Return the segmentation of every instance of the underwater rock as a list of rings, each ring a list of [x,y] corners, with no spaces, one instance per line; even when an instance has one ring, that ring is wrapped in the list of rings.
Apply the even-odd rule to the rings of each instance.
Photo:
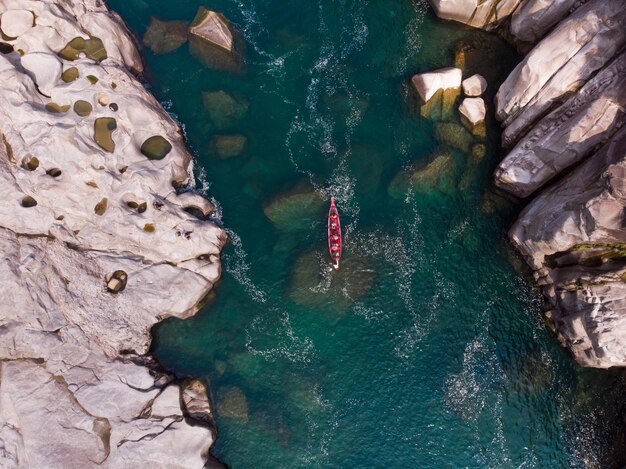
[[[247,100],[242,97],[233,95],[221,90],[219,91],[208,91],[202,93],[204,108],[208,111],[211,121],[219,128],[224,128],[230,126],[244,117],[248,110],[249,105]]]
[[[420,99],[420,115],[435,120],[448,120],[453,114],[453,107],[456,100],[460,94],[462,79],[462,71],[458,68],[448,67],[421,74],[417,74],[412,77],[411,81],[419,95]]]
[[[154,54],[166,54],[174,51],[187,42],[188,36],[188,23],[184,21],[164,21],[155,17],[151,17],[149,26],[143,38],[143,42]]]
[[[462,86],[464,94],[469,97],[477,97],[483,94],[487,87],[487,82],[484,77],[478,74],[475,74],[470,77],[462,81]]]
[[[400,171],[391,182],[388,189],[388,193],[395,198],[403,198],[409,189],[415,192],[426,194],[431,193],[435,190],[446,194],[450,194],[455,190],[457,174],[456,163],[453,155],[448,151],[438,151],[433,157],[424,167],[418,167]]]
[[[31,11],[20,9],[6,10],[0,17],[0,29],[4,35],[10,38],[16,38],[25,33],[33,27],[35,23],[35,19],[33,14]]]
[[[313,223],[319,220],[323,220],[323,209],[325,206],[325,202],[320,194],[312,189],[303,192],[298,189],[294,192],[289,192],[281,194],[273,198],[271,202],[264,207],[264,213],[270,219],[277,229],[290,231],[295,230],[310,229]]]
[[[170,142],[163,137],[159,135],[155,135],[145,140],[140,149],[141,153],[149,159],[152,160],[160,160],[164,158],[172,150],[172,146]]]
[[[218,401],[217,410],[220,416],[224,418],[232,418],[239,419],[244,421],[248,421],[248,404],[245,395],[241,389],[237,387],[233,386],[221,389],[218,393],[220,397]]]
[[[233,134],[231,135],[218,135],[213,137],[210,145],[212,152],[216,153],[221,159],[226,159],[238,156],[244,151],[247,141],[247,137],[242,134]]]
[[[94,123],[94,139],[98,145],[108,152],[113,153],[115,149],[115,143],[112,138],[112,134],[117,128],[117,124],[115,118],[105,117],[97,118]]]
[[[486,136],[486,127],[485,123],[486,109],[484,101],[482,98],[477,97],[475,98],[464,98],[459,108],[462,123],[476,136],[483,138]]]
[[[190,51],[193,56],[207,67],[221,70],[238,71],[242,68],[242,62],[239,42],[233,29],[224,15],[201,6],[198,10],[189,30]]]
[[[471,134],[461,124],[453,123],[437,123],[435,126],[435,137],[441,142],[458,149],[465,153],[469,153],[473,140]]]

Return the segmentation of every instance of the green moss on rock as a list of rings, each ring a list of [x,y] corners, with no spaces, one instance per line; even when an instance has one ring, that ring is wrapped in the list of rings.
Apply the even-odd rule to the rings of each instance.
[[[46,104],[45,108],[48,112],[53,113],[64,113],[68,111],[70,107],[70,105],[60,105],[54,102],[51,102]]]
[[[155,231],[155,225],[152,223],[146,223],[143,228],[144,231],[150,233],[156,232]]]
[[[168,140],[161,136],[157,135],[149,138],[142,144],[141,149],[141,153],[149,159],[152,160],[160,160],[164,158],[171,150],[172,146]]]
[[[37,201],[31,196],[27,195],[22,199],[21,204],[23,207],[28,208],[33,207],[37,205]]]
[[[62,73],[61,77],[64,82],[68,83],[76,80],[79,76],[79,72],[77,68],[75,67],[70,67]]]
[[[107,57],[107,53],[102,40],[96,37],[90,37],[88,40],[81,37],[76,37],[69,42],[58,54],[63,59],[72,61],[78,59],[81,53],[84,53],[86,57],[98,63],[106,59]]]
[[[116,120],[114,118],[106,117],[97,118],[94,123],[94,138],[97,144],[107,152],[114,152],[115,148],[115,143],[112,138],[112,133],[116,130],[117,126]]]
[[[108,207],[108,200],[107,198],[103,198],[94,206],[94,211],[96,215],[101,216],[105,213]]]
[[[96,76],[92,75],[88,75],[86,78],[92,85],[96,84],[99,80]]]
[[[74,103],[74,107],[73,108],[75,113],[81,117],[85,117],[90,115],[93,109],[93,106],[88,102],[83,100],[79,100]]]

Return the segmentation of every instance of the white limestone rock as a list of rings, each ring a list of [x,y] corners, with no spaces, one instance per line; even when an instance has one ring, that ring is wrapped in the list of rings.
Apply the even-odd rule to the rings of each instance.
[[[622,27],[626,20],[626,10],[621,0],[591,0],[559,24],[557,28],[540,42],[513,71],[498,90],[496,97],[496,116],[506,126],[502,138],[505,148],[516,142],[540,117],[583,85],[585,81],[614,57],[626,43],[626,28]]]
[[[192,184],[192,158],[184,144],[181,129],[128,70],[141,70],[141,60],[121,20],[97,0],[68,0],[62,4],[29,0],[4,0],[0,5],[0,15],[17,8],[34,12],[38,23],[13,42],[27,54],[0,55],[0,251],[3,255],[0,267],[0,355],[0,467],[35,467],[202,467],[214,437],[211,425],[189,425],[183,415],[181,389],[144,365],[151,341],[150,328],[166,316],[189,317],[220,276],[220,251],[226,239],[224,232],[206,219],[213,206],[197,193],[178,194],[171,183]],[[107,50],[107,58],[99,63],[85,57],[63,63],[79,69],[79,78],[68,83],[59,79],[61,60],[56,54],[71,40],[86,32],[99,36]],[[115,117],[114,152],[107,152],[94,141],[94,119],[101,117]],[[150,160],[139,151],[144,140],[155,135],[163,136],[173,147],[161,160]],[[81,99],[94,106],[88,119],[71,111],[50,113],[45,104],[71,105]],[[125,288],[115,295],[105,288],[113,273],[119,269],[128,275]],[[96,104],[106,94],[118,110]],[[100,79],[93,85],[85,78],[90,74]],[[203,216],[195,217],[189,207],[199,208]],[[94,210],[104,199],[107,210]],[[37,204],[23,204],[26,194]]]
[[[453,110],[453,106],[460,93],[462,77],[462,71],[458,68],[449,67],[414,75],[411,80],[412,83],[420,97],[420,115],[436,120],[445,120],[451,116]]]
[[[463,23],[471,26],[490,29],[514,12],[522,0],[487,0],[483,1],[475,0],[429,0],[430,4],[433,8],[438,17]]]
[[[600,72],[564,104],[542,119],[511,151],[498,166],[495,173],[496,185],[520,197],[526,197],[543,186],[554,177],[586,157],[599,144],[610,137],[625,122],[626,96],[626,53],[622,53],[619,57]]]
[[[576,0],[527,0],[522,2],[512,15],[510,26],[510,32],[517,40],[525,42],[535,42],[542,38],[549,30],[566,16],[575,5]]]
[[[27,31],[32,28],[35,19],[31,11],[19,9],[5,11],[0,18],[0,29],[4,35],[10,38],[16,38],[27,32]]]
[[[462,81],[462,86],[464,94],[469,97],[477,97],[482,95],[486,91],[487,85],[487,81],[480,74],[476,74]]]
[[[550,314],[562,344],[570,349],[581,366],[605,368],[615,366],[626,366],[626,303],[623,279],[626,274],[626,264],[623,253],[626,239],[623,223],[623,214],[626,203],[626,128],[622,127],[599,151],[557,184],[543,192],[526,207],[509,233],[511,240],[537,272],[537,277],[554,309]]]
[[[459,110],[463,124],[473,133],[478,136],[485,137],[485,126],[486,108],[484,100],[478,96],[474,98],[464,98],[459,108]]]

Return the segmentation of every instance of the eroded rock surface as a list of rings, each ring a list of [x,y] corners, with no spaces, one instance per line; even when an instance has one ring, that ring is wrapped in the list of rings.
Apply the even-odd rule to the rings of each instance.
[[[193,192],[178,194],[174,187],[192,183],[192,159],[184,144],[180,128],[128,70],[142,70],[141,60],[121,20],[96,0],[72,0],[60,4],[30,0],[4,0],[0,5],[0,20],[11,10],[31,11],[37,22],[9,43],[26,54],[11,52],[0,56],[0,250],[3,254],[0,264],[0,410],[0,467],[203,467],[214,436],[209,424],[190,426],[181,407],[183,391],[145,357],[151,341],[150,327],[167,316],[187,317],[195,313],[198,303],[220,277],[219,252],[226,239],[223,231],[188,208],[211,204]],[[163,159],[152,161],[140,153],[141,144],[153,135],[164,136],[173,148]],[[115,145],[106,150],[95,141],[94,121],[115,116],[116,130],[110,136]],[[78,102],[91,105],[91,113],[49,112],[45,108],[54,101],[60,109]],[[64,59],[57,54],[78,36],[86,40],[73,42],[77,56]],[[76,67],[78,73],[72,81],[61,80],[60,71]],[[111,96],[117,108],[102,105],[101,96]],[[88,46],[85,31],[100,39]]]

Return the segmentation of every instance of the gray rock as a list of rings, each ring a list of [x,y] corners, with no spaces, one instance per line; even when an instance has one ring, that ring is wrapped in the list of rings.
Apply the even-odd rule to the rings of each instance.
[[[568,347],[580,365],[603,368],[614,366],[626,366],[626,306],[624,280],[626,276],[626,232],[623,224],[624,208],[626,204],[626,128],[622,128],[594,155],[560,182],[542,193],[524,210],[510,232],[510,238],[537,272],[537,277],[554,309],[549,313],[562,344]]]
[[[514,70],[500,87],[496,96],[496,116],[506,127],[502,137],[503,145],[509,146],[522,136],[540,117],[580,88],[593,74],[611,60],[626,42],[626,28],[622,27],[626,20],[626,10],[621,0],[591,0],[559,24],[557,28],[540,42],[523,60]]]
[[[584,159],[599,144],[606,140],[624,123],[626,103],[626,53],[622,53],[619,57],[600,72],[566,102],[536,124],[533,128],[511,151],[499,165],[495,172],[495,181],[498,186],[520,197],[527,197],[564,170]]]
[[[510,26],[510,32],[517,40],[525,42],[535,42],[543,37],[549,30],[566,16],[575,5],[576,0],[528,0],[522,2],[512,15]]]

